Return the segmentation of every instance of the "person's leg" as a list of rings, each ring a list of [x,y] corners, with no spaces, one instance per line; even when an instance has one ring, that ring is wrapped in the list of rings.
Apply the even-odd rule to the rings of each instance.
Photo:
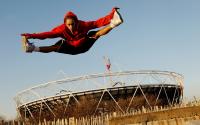
[[[47,46],[39,47],[39,51],[37,52],[47,53],[51,52],[55,52],[61,47],[59,46],[54,45],[52,46]]]
[[[45,46],[39,47],[38,51],[37,52],[47,53],[54,52],[68,54],[74,55],[77,54],[75,47],[74,47],[69,44],[66,44],[68,43],[64,40],[62,39],[60,40],[53,45],[51,46]]]
[[[99,38],[99,37],[107,34],[108,33],[114,28],[118,26],[122,23],[123,23],[123,21],[122,17],[118,11],[116,10],[114,14],[112,19],[111,20],[110,24],[101,29],[95,33],[92,37],[95,38]]]
[[[97,39],[98,38],[104,35],[105,35],[110,32],[113,28],[109,25],[105,27],[96,32],[93,37]]]
[[[63,40],[59,40],[55,45],[49,46],[44,46],[40,47],[36,46],[32,43],[31,43],[24,37],[22,37],[23,47],[25,51],[25,52],[29,53],[36,52],[40,52],[44,53],[55,52],[59,51],[60,48],[63,44]]]

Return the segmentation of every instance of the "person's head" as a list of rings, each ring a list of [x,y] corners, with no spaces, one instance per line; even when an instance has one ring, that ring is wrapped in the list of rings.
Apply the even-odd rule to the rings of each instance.
[[[65,24],[72,33],[75,29],[76,29],[78,21],[78,20],[77,16],[72,12],[71,11],[67,12],[64,18],[64,22]]]

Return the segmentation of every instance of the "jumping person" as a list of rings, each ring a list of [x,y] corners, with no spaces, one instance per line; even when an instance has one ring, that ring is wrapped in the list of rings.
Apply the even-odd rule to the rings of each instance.
[[[67,12],[65,16],[64,17],[64,23],[56,27],[52,30],[48,32],[36,33],[31,34],[27,33],[21,34],[22,38],[22,42],[25,52],[29,53],[34,52],[42,52],[44,53],[55,52],[74,55],[83,53],[89,50],[98,38],[106,34],[112,30],[114,28],[124,22],[118,10],[120,8],[113,8],[111,12],[107,15],[95,21],[83,21],[78,19],[76,15],[72,12],[71,11]],[[29,39],[40,39],[42,40],[48,38],[57,38],[59,37],[63,39],[59,40],[56,44],[49,46],[36,47],[34,44],[29,42]],[[99,27],[103,27],[102,29],[95,31],[89,31],[96,28],[101,28]]]

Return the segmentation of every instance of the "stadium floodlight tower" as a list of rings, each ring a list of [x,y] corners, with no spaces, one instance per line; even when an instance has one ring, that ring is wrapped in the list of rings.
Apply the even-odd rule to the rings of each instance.
[[[17,106],[17,110],[22,119],[33,119],[38,121],[43,119],[50,120],[57,118],[81,117],[84,116],[99,115],[106,114],[112,112],[119,112],[124,113],[139,109],[143,107],[149,108],[153,108],[155,106],[172,106],[176,104],[180,104],[182,100],[183,94],[183,75],[174,72],[154,70],[140,70],[136,71],[127,71],[113,72],[109,71],[105,73],[94,74],[68,78],[65,78],[40,84],[36,86],[29,88],[18,93],[15,97],[15,101]]]

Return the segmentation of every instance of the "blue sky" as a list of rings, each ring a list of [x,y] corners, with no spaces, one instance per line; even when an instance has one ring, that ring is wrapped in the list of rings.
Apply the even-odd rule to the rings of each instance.
[[[199,88],[200,80],[200,48],[200,22],[200,0],[117,0],[98,1],[90,0],[79,1],[77,0],[62,0],[56,1],[42,0],[2,0],[0,6],[0,59],[0,86],[0,115],[11,117],[15,116],[15,104],[12,98],[20,91],[43,82],[54,80],[60,76],[59,71],[62,70],[69,76],[74,76],[102,72],[104,73],[103,56],[109,56],[112,63],[117,64],[122,70],[139,70],[144,69],[149,70],[153,69],[158,70],[164,70],[177,72],[184,75],[185,79],[185,97],[200,96]],[[66,12],[70,10],[77,14],[78,18],[82,20],[94,20],[105,15],[111,10],[113,6],[121,7],[120,11],[124,19],[124,23],[105,36],[99,39],[91,49],[86,53],[76,56],[54,53],[46,54],[38,53],[26,54],[21,49],[21,33],[30,33],[47,31],[60,24],[63,23],[63,17]],[[58,39],[32,40],[38,46],[54,44]],[[117,70],[116,66],[112,66],[113,70]]]

